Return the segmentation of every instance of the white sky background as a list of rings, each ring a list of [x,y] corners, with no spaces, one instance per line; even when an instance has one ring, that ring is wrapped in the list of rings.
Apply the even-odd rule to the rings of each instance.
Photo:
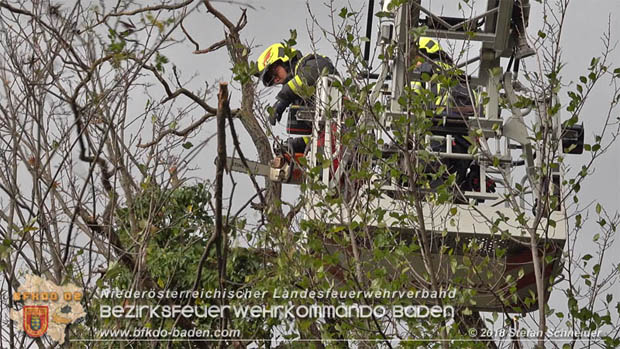
[[[610,27],[613,42],[617,44],[620,39],[620,2],[604,0],[590,0],[586,1],[572,1],[568,8],[567,23],[562,47],[564,51],[563,58],[567,65],[564,71],[564,82],[577,81],[579,75],[585,75],[586,69],[592,57],[600,54],[602,47],[601,35]],[[611,212],[620,210],[620,144],[616,143],[611,150],[600,159],[595,167],[595,172],[584,184],[581,194],[582,202],[598,201]],[[611,96],[611,86],[604,84],[600,84],[591,96],[580,118],[586,128],[586,143],[593,142],[593,135],[600,133]],[[610,63],[616,67],[620,66],[620,46],[611,55]],[[582,163],[578,157],[570,159],[573,164],[580,167]],[[568,98],[564,92],[561,96],[563,103],[567,103]],[[620,112],[616,111],[612,120],[620,116]],[[531,35],[536,33],[530,30]],[[587,160],[584,155],[583,161]]]
[[[254,60],[270,44],[287,40],[291,29],[297,30],[297,48],[305,53],[311,51],[311,42],[307,27],[312,24],[307,7],[311,8],[322,25],[331,27],[330,12],[324,4],[327,0],[312,1],[308,4],[303,0],[238,0],[255,8],[247,10],[248,24],[241,33],[242,40],[254,47],[251,56]],[[562,70],[563,84],[569,84],[581,75],[587,75],[587,67],[592,57],[600,54],[602,47],[601,35],[607,30],[609,15],[613,42],[620,40],[620,0],[573,0],[569,5],[562,45],[563,59],[567,66]],[[227,51],[223,49],[204,55],[193,55],[194,45],[186,41],[184,53],[177,46],[174,52],[162,51],[186,78],[197,75],[187,87],[196,90],[203,88],[205,81],[216,88],[218,81],[232,81],[232,74]],[[596,164],[595,171],[582,186],[579,202],[583,205],[596,201],[612,213],[620,209],[620,144],[616,143],[611,150],[602,156]],[[611,96],[610,86],[601,83],[590,97],[580,117],[586,128],[586,143],[592,143],[595,134],[600,134]],[[193,13],[185,24],[194,39],[200,42],[202,49],[223,38],[224,26],[200,5],[199,13]],[[214,179],[215,138],[196,157],[193,164],[200,168],[188,174],[199,179]],[[247,201],[255,192],[246,175],[237,174],[233,176],[238,183],[233,202],[237,207]],[[534,39],[543,22],[539,4],[531,0],[532,8],[528,33]],[[346,5],[364,12],[361,28],[363,35],[365,31],[366,0],[336,0],[333,7],[337,10]],[[235,23],[241,12],[239,3],[219,2],[213,1],[214,5]],[[248,140],[243,146],[244,153],[250,159],[257,159],[256,149],[238,121],[236,127],[241,141]],[[589,224],[582,231],[579,241],[585,249],[593,248],[591,238],[597,231],[597,224]],[[433,1],[432,9],[444,8],[447,15],[454,15],[457,2],[449,0]],[[590,159],[589,152],[582,155],[568,156],[568,163],[577,170]],[[334,50],[328,41],[322,38],[315,44],[318,52],[333,57]],[[194,144],[211,136],[215,131],[215,124],[212,122],[203,127]],[[298,190],[295,186],[283,185],[283,199],[295,202]],[[235,89],[237,85],[234,81],[231,86],[232,98],[231,108],[238,108],[241,93]],[[273,131],[282,139],[286,139],[285,126],[287,113]],[[265,105],[272,104],[279,87],[272,88],[262,101]],[[620,51],[615,51],[609,64],[620,66]],[[153,96],[164,96],[164,90],[155,85],[150,91]],[[371,37],[374,50],[376,44],[378,19],[374,18],[375,29]],[[259,216],[256,212],[248,210],[247,219],[251,222]],[[568,104],[566,89],[560,93],[561,103]],[[558,305],[566,303],[561,299],[561,293],[553,293],[552,300],[557,296]],[[229,136],[227,145],[228,153],[232,152],[233,146]],[[477,0],[478,6],[486,7],[486,0]],[[527,58],[524,63],[529,66],[534,63],[533,58]],[[214,94],[208,102],[214,106],[217,102]],[[380,0],[375,0],[375,13],[379,10]],[[314,38],[321,38],[321,32],[315,29]],[[144,101],[136,101],[136,108],[144,106]],[[468,56],[478,56],[477,51]],[[200,117],[198,110],[194,118]],[[428,6],[428,0],[422,2]],[[614,247],[620,246],[617,241]],[[261,84],[259,90],[264,90]]]
[[[592,57],[599,55],[602,49],[601,35],[610,27],[613,42],[620,40],[620,1],[604,0],[574,0],[569,4],[562,42],[562,57],[566,65],[561,74],[563,83],[570,84],[582,75],[587,75],[587,68]],[[306,24],[311,22],[305,0],[245,0],[256,8],[248,10],[248,24],[242,33],[243,39],[256,45],[251,57],[256,58],[268,45],[288,39],[290,29],[296,29],[298,34],[298,48],[304,52],[310,51],[310,42]],[[616,143],[595,165],[595,172],[585,182],[580,193],[580,206],[599,201],[611,214],[620,209],[620,144]],[[601,132],[613,88],[602,82],[590,97],[579,119],[585,126],[587,143],[593,142],[594,135]],[[195,57],[201,67],[210,67],[200,70],[201,77],[228,80],[232,77],[223,51],[217,54]],[[530,26],[527,33],[534,39],[542,24],[541,5],[531,0]],[[598,225],[591,221],[581,233],[578,250],[594,248],[591,237],[598,232]],[[330,26],[330,14],[323,0],[309,2],[309,6],[323,25]],[[219,38],[223,28],[209,15],[205,15],[202,25],[208,33]],[[568,156],[568,165],[577,170],[590,159],[589,153]],[[238,203],[244,202],[254,192],[244,175],[236,175],[237,180],[245,185],[247,196],[238,191]],[[447,15],[453,15],[457,1],[433,1],[432,7],[435,11],[443,5]],[[561,293],[556,291],[551,296],[551,306],[564,308],[566,303]],[[329,55],[335,51],[326,40],[322,39],[317,43],[317,51]],[[283,189],[284,198],[294,202],[297,189],[293,186],[285,185]],[[229,14],[238,14],[238,6],[221,3],[215,5]],[[286,113],[281,123],[274,130],[283,140],[287,137],[284,129]],[[620,50],[611,54],[610,65],[620,66]],[[366,1],[351,0],[350,5],[365,12]],[[256,159],[253,145],[245,148],[246,156]],[[560,93],[560,100],[565,106],[568,102],[567,88]],[[279,88],[272,88],[272,95],[263,102],[271,104]],[[346,1],[334,1],[336,10],[346,5]],[[521,65],[532,66],[534,58],[528,58]],[[371,37],[374,49],[377,33],[375,29]],[[240,94],[236,90],[233,94],[233,101],[238,100]],[[486,7],[486,1],[478,0],[478,6]],[[214,157],[207,151],[202,156],[208,159]],[[214,174],[210,159],[208,174]],[[379,9],[380,0],[375,0],[376,13]],[[376,29],[379,21],[376,17],[373,23]],[[362,34],[365,34],[365,22],[362,26]],[[620,114],[617,110],[612,120]],[[501,64],[506,65],[507,60],[503,59]],[[569,118],[565,112],[562,119]],[[477,51],[468,56],[477,56]],[[620,290],[615,290],[616,299]],[[616,240],[615,249],[620,245]],[[423,1],[427,6],[429,1]],[[237,130],[243,129],[238,125]]]
[[[307,31],[312,22],[307,10],[309,6],[323,26],[331,27],[330,12],[324,4],[327,0],[312,0],[309,4],[304,0],[235,0],[239,3],[217,2],[212,3],[235,23],[239,16],[241,4],[246,3],[255,8],[247,10],[248,24],[241,34],[242,41],[251,43],[254,48],[250,57],[255,59],[268,45],[288,39],[290,29],[297,29],[298,49],[305,53],[311,51],[311,41]],[[620,40],[620,0],[573,0],[569,5],[562,45],[565,67],[562,73],[564,83],[568,84],[587,72],[587,67],[592,57],[599,55],[602,48],[601,34],[611,27],[613,43]],[[231,81],[232,109],[239,106],[240,93],[232,79],[232,74],[227,52],[223,49],[204,55],[193,55],[194,45],[187,41],[183,46],[187,50],[162,51],[178,68],[184,78],[197,75],[186,88],[197,90],[203,88],[205,80],[211,86],[217,86],[218,81]],[[595,201],[600,203],[611,213],[620,210],[620,142],[616,144],[596,162],[594,174],[589,177],[582,186],[580,197],[582,205]],[[586,128],[586,143],[592,143],[595,134],[600,133],[611,95],[611,87],[600,84],[590,98],[580,117]],[[223,38],[224,26],[204,9],[202,4],[198,6],[200,13],[193,13],[185,24],[192,36],[205,48]],[[192,163],[200,169],[189,174],[196,179],[215,178],[215,138],[199,154]],[[255,193],[246,175],[235,174],[238,185],[234,200],[235,205],[241,205]],[[365,0],[334,0],[334,8],[338,10],[347,5],[364,13],[361,29],[365,34]],[[535,36],[542,22],[539,4],[531,0],[532,6],[528,35]],[[242,141],[248,139],[242,148],[249,159],[257,159],[256,151],[241,123],[236,123],[236,129]],[[589,224],[582,232],[585,236],[579,240],[586,249],[592,247],[591,238],[597,232],[597,224]],[[320,39],[316,44],[317,51],[332,57],[335,50],[326,39]],[[568,156],[569,164],[578,169],[589,159],[589,154]],[[446,13],[455,10],[457,1],[452,0],[432,1],[434,10],[445,4]],[[215,123],[210,121],[196,138],[203,141],[215,132]],[[294,201],[298,190],[295,186],[283,185],[284,200]],[[273,131],[283,139],[287,137],[285,131],[286,113],[280,123]],[[265,105],[273,103],[273,98],[280,88],[271,88],[264,101]],[[611,55],[610,63],[620,67],[620,48]],[[164,91],[157,84],[149,92],[156,97],[164,98]],[[372,38],[373,50],[376,43],[378,19],[374,18]],[[139,113],[144,106],[145,100],[135,100],[135,107]],[[562,103],[567,104],[568,98],[564,90],[560,95]],[[230,153],[234,147],[229,136],[227,147]],[[379,9],[380,0],[375,0],[375,14]],[[249,220],[259,215],[249,210]],[[216,106],[216,96],[209,100],[210,105]],[[486,0],[477,0],[481,6],[486,6]],[[320,38],[320,32],[316,29],[313,37]],[[524,64],[529,65],[533,58],[527,58]],[[196,111],[195,119],[203,115]],[[614,248],[620,247],[617,240]],[[149,141],[148,135],[142,141]],[[554,292],[552,299],[559,294]],[[430,1],[422,0],[425,5]]]
[[[565,67],[562,72],[563,83],[568,84],[586,73],[586,69],[592,57],[599,54],[602,48],[601,34],[607,30],[609,15],[613,41],[620,41],[620,2],[608,0],[573,0],[569,5],[562,45]],[[289,30],[296,29],[298,34],[298,48],[304,52],[310,52],[311,43],[308,33],[308,25],[311,21],[307,8],[311,8],[322,25],[331,26],[330,14],[324,0],[306,2],[305,0],[243,0],[255,8],[248,10],[248,24],[242,32],[242,40],[251,43],[254,48],[251,57],[255,58],[270,44],[283,41],[289,37]],[[595,200],[611,211],[620,210],[620,169],[619,164],[620,144],[615,144],[612,149],[599,160],[595,168],[595,172],[584,184],[580,194],[581,204]],[[175,52],[170,59],[188,76],[195,72],[199,75],[194,82],[199,89],[206,80],[213,86],[218,81],[232,81],[232,75],[225,49],[204,55],[190,55],[194,45],[188,44],[188,54]],[[580,118],[586,128],[586,142],[591,142],[595,134],[600,132],[610,97],[609,87],[601,83],[591,96]],[[192,16],[193,21],[188,26],[191,33],[203,48],[222,38],[223,26],[200,6],[201,14]],[[532,9],[528,34],[534,37],[541,27],[542,17],[539,4],[531,0]],[[215,6],[234,20],[238,18],[240,5],[223,2],[214,2]],[[454,14],[457,1],[432,1],[432,9],[443,8],[447,14]],[[318,51],[329,56],[335,51],[327,40],[321,38],[316,45]],[[569,163],[578,169],[590,155],[585,154],[581,156],[569,156]],[[286,114],[273,131],[283,139],[287,137],[285,130]],[[262,101],[267,104],[273,103],[273,97],[279,88],[274,86]],[[351,7],[365,11],[366,1],[350,0]],[[256,152],[250,141],[245,149],[247,158],[256,158]],[[214,148],[209,147],[201,153],[200,158],[209,159],[213,158]],[[241,92],[232,89],[232,107],[237,107]],[[209,160],[202,166],[212,176],[214,172],[213,161]],[[620,50],[612,54],[611,64],[617,61],[620,66]],[[333,7],[340,10],[348,1],[336,0]],[[561,102],[567,104],[566,90],[560,93]],[[528,58],[522,64],[533,65],[533,58]],[[377,34],[375,29],[372,36],[373,50]],[[476,6],[486,6],[486,1],[478,0]],[[314,38],[322,37],[315,27]],[[247,137],[239,124],[236,130]],[[375,0],[375,8],[378,12],[380,0]],[[236,175],[240,182],[244,182],[243,175]],[[295,187],[284,185],[284,192]],[[248,180],[247,190],[253,192]],[[375,17],[374,26],[379,23]],[[365,32],[365,22],[361,28]],[[469,56],[477,56],[476,51]]]
[[[254,7],[247,10],[248,23],[241,33],[242,40],[254,47],[251,56],[254,60],[270,44],[288,39],[290,30],[295,29],[298,35],[296,47],[305,53],[311,51],[311,42],[308,28],[312,28],[312,21],[308,12],[308,6],[322,26],[331,27],[331,14],[326,4],[329,0],[261,0],[214,1],[213,5],[236,23],[243,3]],[[620,0],[573,0],[569,5],[562,45],[563,59],[567,66],[562,70],[563,83],[569,84],[581,75],[587,75],[586,69],[592,57],[600,54],[602,47],[601,36],[610,26],[614,43],[620,40]],[[162,51],[181,72],[184,80],[193,75],[197,76],[185,87],[196,90],[203,88],[205,81],[216,88],[218,81],[232,81],[232,74],[227,51],[223,48],[215,52],[202,55],[193,55],[194,45],[186,40],[183,51],[176,45],[174,50]],[[601,203],[610,213],[620,209],[620,143],[616,143],[611,150],[602,156],[596,164],[594,173],[585,182],[580,193],[580,204],[584,205],[595,201]],[[223,38],[224,26],[199,3],[197,13],[192,14],[184,24],[190,33],[204,49]],[[580,117],[586,128],[586,143],[592,142],[594,135],[600,133],[611,94],[609,85],[600,84],[591,96]],[[214,179],[215,138],[195,158],[192,164],[199,168],[188,175],[198,179]],[[238,183],[233,202],[237,207],[247,201],[255,192],[247,176],[243,174],[235,174],[234,178]],[[362,12],[361,34],[365,33],[366,0],[333,0],[333,6],[337,11],[347,5]],[[530,0],[532,6],[528,34],[534,39],[542,24],[541,5],[534,0]],[[237,121],[236,128],[242,143],[245,155],[250,159],[257,159],[256,150],[241,124]],[[318,52],[333,57],[334,50],[315,25],[313,34]],[[457,1],[450,0],[430,1],[432,10],[443,10],[446,15],[457,15]],[[593,247],[591,236],[598,232],[596,224],[589,224],[581,233],[586,235],[579,240],[586,249]],[[589,159],[589,152],[582,155],[568,156],[569,165],[578,169]],[[194,144],[213,135],[216,126],[213,121],[203,127]],[[294,202],[298,191],[297,186],[283,185],[283,199]],[[287,113],[274,129],[274,133],[282,139],[286,139],[285,126]],[[231,108],[239,107],[240,94],[234,81],[231,85],[232,99]],[[272,88],[262,101],[265,105],[272,104],[279,87]],[[164,97],[164,91],[157,84],[149,90],[153,97]],[[373,20],[372,47],[373,51],[376,43],[378,19]],[[616,50],[609,62],[620,66],[620,51]],[[472,1],[477,9],[486,8],[486,0]],[[139,111],[144,106],[145,100],[135,100],[135,108]],[[248,210],[248,221],[259,217],[255,211]],[[566,88],[560,95],[561,101],[567,105]],[[229,136],[227,147],[229,153],[234,149]],[[375,13],[380,10],[380,0],[375,0]],[[215,93],[209,101],[214,107],[217,103]],[[534,63],[533,58],[527,58],[524,63],[529,66]],[[471,52],[469,57],[477,56],[478,52]],[[429,7],[429,0],[424,0],[423,4]],[[201,116],[197,110],[194,120]],[[178,127],[184,127],[185,119]],[[266,90],[261,84],[259,90]],[[143,141],[151,139],[147,135]]]
[[[243,0],[232,4],[225,1],[213,3],[219,10],[228,16],[231,21],[236,22],[240,14],[241,2],[254,7],[247,10],[248,23],[241,33],[241,39],[252,47],[251,59],[257,59],[261,52],[271,44],[287,40],[290,36],[290,30],[297,30],[297,48],[304,54],[312,51],[312,42],[308,33],[313,24],[308,11],[309,6],[322,26],[331,27],[330,11],[325,5],[325,1],[313,1],[307,5],[305,0]],[[191,55],[194,48],[193,44],[186,42],[187,52],[164,52],[185,76],[197,75],[190,86],[199,89],[204,87],[204,81],[208,81],[210,86],[217,86],[218,81],[233,82],[233,77],[227,51],[223,48],[215,52],[202,55]],[[200,4],[199,9],[200,13],[193,14],[185,24],[193,38],[200,43],[202,49],[223,38],[224,26],[210,14],[206,13],[204,6]],[[189,174],[200,178],[214,178],[215,174],[214,160],[215,156],[215,138],[198,156],[200,171]],[[233,200],[234,206],[241,206],[256,192],[246,174],[233,174],[238,184]],[[258,157],[255,147],[240,122],[235,123],[245,157],[254,160]],[[335,60],[335,51],[315,25],[314,34],[317,51]],[[260,102],[267,106],[272,104],[280,87],[266,88],[260,84],[258,90],[264,94]],[[294,203],[299,192],[298,186],[283,185],[283,200]],[[272,129],[275,135],[283,140],[289,137],[285,132],[287,111],[279,124]],[[239,84],[232,83],[231,109],[239,107],[241,92],[236,88]],[[198,139],[202,141],[211,135],[215,127],[214,123],[204,128]],[[348,3],[355,9],[361,9],[366,6],[365,1],[355,0]],[[333,2],[336,11],[347,5],[347,1],[337,0]],[[234,148],[230,135],[227,139],[227,149],[230,156]],[[248,220],[256,219],[260,216],[256,211],[248,210]],[[212,106],[218,105],[215,93],[209,101]],[[364,11],[362,30],[365,31],[366,9]],[[379,0],[376,0],[376,8],[379,9]],[[230,192],[225,188],[224,195]],[[375,18],[374,25],[379,22]]]
[[[567,66],[562,70],[563,84],[570,84],[581,75],[587,75],[587,67],[592,57],[599,55],[602,49],[601,35],[610,27],[613,42],[620,40],[620,2],[609,0],[572,0],[569,6],[562,42],[563,60]],[[294,29],[298,32],[297,48],[304,52],[310,52],[311,43],[307,29],[311,22],[308,6],[323,26],[331,27],[330,13],[325,0],[307,2],[303,0],[242,0],[255,8],[248,10],[248,24],[242,32],[242,39],[255,47],[251,55],[255,59],[269,45],[289,38],[289,30]],[[586,180],[580,193],[581,204],[597,201],[612,213],[620,208],[620,169],[619,164],[620,144],[616,143],[613,148],[598,160],[594,174]],[[200,88],[205,80],[213,84],[219,80],[232,81],[232,75],[226,51],[222,49],[216,52],[198,56],[189,54],[194,47],[188,43],[188,54],[171,60],[186,74],[197,73],[196,86]],[[586,128],[586,143],[592,142],[595,134],[600,134],[611,96],[610,86],[602,82],[591,95],[580,117]],[[205,13],[204,7],[200,6],[201,15],[193,16],[190,30],[195,39],[199,40],[203,48],[222,38],[223,26],[211,15]],[[528,34],[534,39],[542,24],[541,4],[531,0],[532,7]],[[457,1],[431,1],[432,10],[443,9],[447,15],[457,14]],[[206,171],[207,178],[214,175],[213,157],[215,149],[209,146],[199,157],[207,160],[202,169]],[[214,1],[215,6],[234,20],[238,19],[240,5]],[[347,5],[364,13],[363,21],[365,21],[366,1],[356,0],[347,1],[336,0],[333,7],[338,10]],[[317,51],[330,56],[335,52],[330,43],[322,37],[315,26],[314,38],[321,38],[316,45]],[[577,169],[589,159],[589,152],[582,155],[568,156],[569,165]],[[273,131],[283,139],[287,137],[285,130],[286,114]],[[272,93],[261,101],[267,104],[272,104],[279,87],[267,89]],[[256,151],[249,141],[244,150],[248,158],[256,159]],[[234,177],[246,185],[248,196],[254,192],[245,176],[241,174]],[[620,48],[611,55],[610,64],[620,66]],[[241,92],[232,89],[232,107],[237,107]],[[568,104],[568,99],[565,88],[560,94],[561,103]],[[486,7],[486,0],[477,0],[475,8]],[[531,56],[521,64],[532,66],[535,62]],[[375,28],[371,37],[374,48],[377,32]],[[283,192],[294,190],[295,186],[285,185]],[[375,12],[379,11],[380,0],[375,0]],[[237,131],[247,137],[239,123]],[[362,34],[365,34],[365,23],[361,23]],[[378,26],[378,19],[374,18],[373,26]],[[477,57],[477,51],[468,55]],[[506,65],[507,60],[503,59],[501,64]],[[424,0],[423,4],[428,5],[430,1]],[[584,234],[595,234],[584,230]],[[260,85],[259,90],[266,89]],[[563,119],[568,117],[564,112]],[[233,150],[230,143],[228,149]]]

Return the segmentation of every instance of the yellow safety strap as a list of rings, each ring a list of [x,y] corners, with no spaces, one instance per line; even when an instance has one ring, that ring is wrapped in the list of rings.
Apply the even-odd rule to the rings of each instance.
[[[308,57],[316,55],[324,58],[328,58],[325,56],[312,53],[304,56],[299,60],[295,67],[294,71],[295,75],[293,79],[290,80],[287,84],[296,95],[301,96],[305,93],[308,93],[307,89],[304,93],[304,89],[306,89],[306,85],[304,81],[296,74],[300,66]]]
[[[441,84],[437,83],[433,83],[429,91],[436,95],[435,102],[435,106],[447,106],[449,101],[448,100],[449,90],[442,88]],[[424,88],[422,82],[418,81],[411,81],[411,88],[415,90],[417,93]],[[477,105],[477,96],[474,90],[474,101]]]
[[[440,84],[435,83],[431,86],[435,88],[433,88],[429,91],[436,95],[435,101],[435,105],[438,106],[445,105],[447,102],[447,93],[445,90],[443,95],[439,95],[439,93],[443,91]],[[424,88],[423,83],[419,81],[412,81],[411,84],[411,88],[415,90],[417,93]]]
[[[300,95],[301,90],[304,85],[304,84],[301,78],[297,75],[294,75],[296,76],[287,83],[288,85],[295,94]]]

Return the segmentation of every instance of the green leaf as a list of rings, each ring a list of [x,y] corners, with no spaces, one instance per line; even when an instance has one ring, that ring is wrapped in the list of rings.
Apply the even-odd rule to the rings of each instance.
[[[193,144],[192,143],[188,141],[189,142],[184,143],[182,146],[183,148],[188,149],[192,148],[193,146]]]
[[[31,226],[26,226],[28,227],[24,227],[22,233],[30,232],[32,231],[36,231],[37,229],[37,227]]]

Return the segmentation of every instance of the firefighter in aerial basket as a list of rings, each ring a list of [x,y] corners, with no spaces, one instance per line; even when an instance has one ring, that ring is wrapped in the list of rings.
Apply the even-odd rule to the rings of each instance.
[[[420,37],[418,44],[418,54],[416,61],[415,73],[432,75],[448,74],[452,73],[458,82],[449,86],[444,86],[435,79],[415,81],[411,84],[414,90],[420,90],[425,89],[435,96],[435,100],[430,102],[427,108],[435,111],[436,116],[448,121],[466,120],[482,112],[481,108],[476,107],[477,93],[470,88],[463,77],[455,67],[452,59],[448,53],[444,51],[436,41],[427,37]],[[456,174],[456,182],[462,191],[480,191],[480,166],[470,160],[460,159],[447,159],[444,161],[449,172]],[[467,153],[470,143],[465,137],[469,131],[464,127],[461,133],[449,131],[446,125],[446,130],[440,130],[439,133],[453,134],[452,149],[454,153]],[[495,192],[495,182],[488,176],[486,182],[486,192]]]
[[[299,50],[287,47],[279,42],[268,47],[259,57],[257,61],[258,71],[257,75],[265,86],[283,85],[276,97],[276,101],[269,112],[269,123],[274,126],[280,121],[285,110],[291,105],[313,105],[311,100],[314,95],[315,87],[320,77],[331,74],[335,74],[336,70],[330,59],[319,54],[311,53],[304,56]],[[283,148],[294,153],[304,153],[310,138],[306,136],[287,139]],[[311,121],[301,122],[299,126],[291,125],[289,120],[287,131],[292,134],[299,134],[308,135],[312,133]]]

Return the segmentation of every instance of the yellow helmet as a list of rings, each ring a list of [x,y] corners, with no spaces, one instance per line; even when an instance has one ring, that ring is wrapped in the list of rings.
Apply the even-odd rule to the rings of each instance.
[[[258,74],[262,82],[268,87],[271,83],[270,78],[267,73],[268,73],[272,65],[280,60],[283,64],[284,63],[290,60],[290,56],[286,54],[286,50],[284,45],[280,43],[276,43],[268,47],[259,57],[257,61],[258,70]],[[292,53],[296,54],[297,52],[295,49],[290,49]]]
[[[429,55],[431,55],[439,52],[441,49],[440,45],[434,40],[430,38],[426,37],[420,37],[418,46],[420,50]]]

